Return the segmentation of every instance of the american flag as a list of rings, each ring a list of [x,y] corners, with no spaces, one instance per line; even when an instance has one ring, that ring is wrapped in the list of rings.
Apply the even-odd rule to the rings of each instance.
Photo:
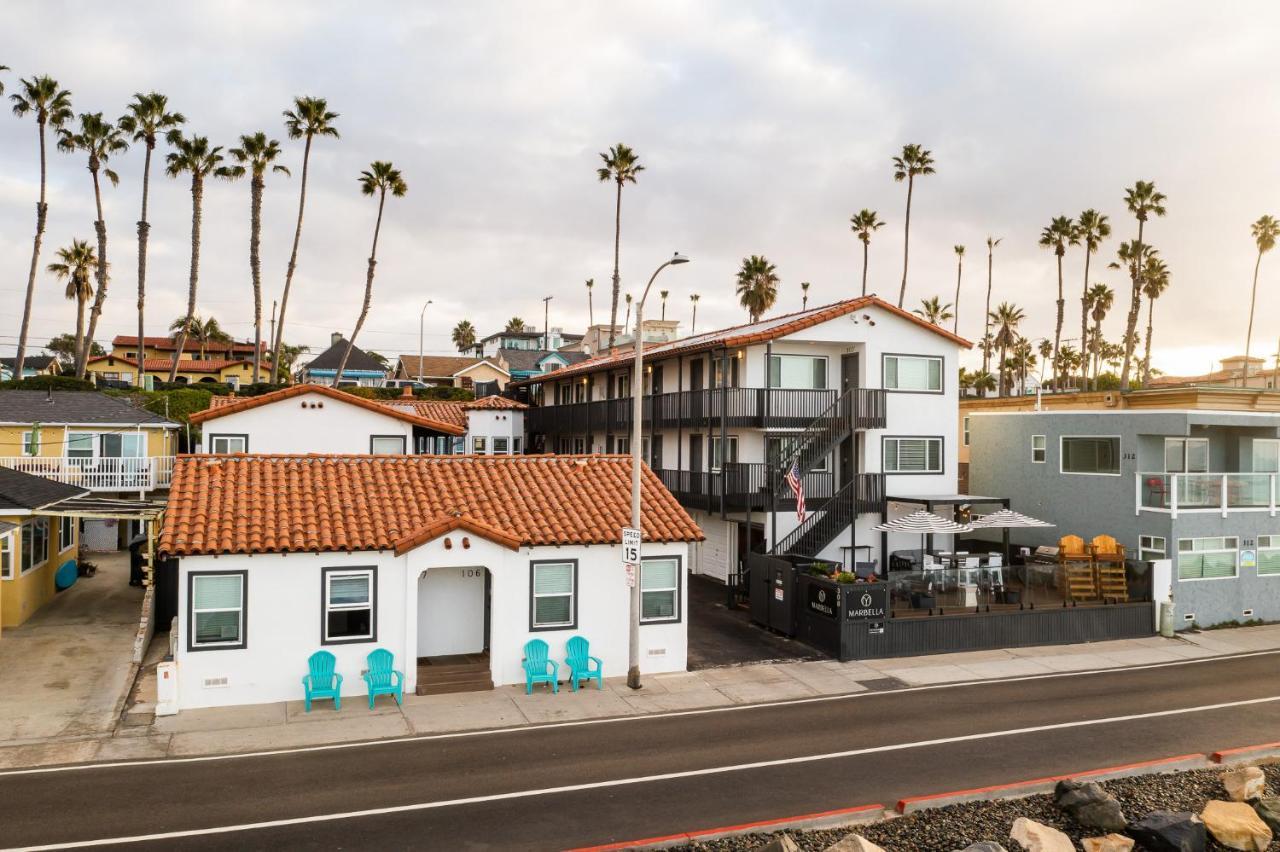
[[[797,461],[794,461],[785,476],[785,480],[795,497],[797,505],[797,517],[800,522],[804,522],[807,516],[805,502],[804,487]]]

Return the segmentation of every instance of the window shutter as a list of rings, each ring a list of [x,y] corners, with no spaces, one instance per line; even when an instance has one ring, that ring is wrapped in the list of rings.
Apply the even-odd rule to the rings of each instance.
[[[364,604],[370,600],[370,577],[366,575],[356,575],[352,576],[330,576],[330,605]]]
[[[196,610],[217,609],[240,609],[242,601],[242,579],[239,575],[203,576],[194,576],[193,593],[193,605]]]
[[[554,595],[558,594],[567,595],[572,592],[573,576],[573,565],[567,564],[558,564],[538,565],[535,570],[534,587],[535,594],[542,595]]]
[[[676,560],[649,560],[642,563],[642,570],[641,585],[642,591],[656,589],[671,589],[677,586],[678,572],[678,565]]]

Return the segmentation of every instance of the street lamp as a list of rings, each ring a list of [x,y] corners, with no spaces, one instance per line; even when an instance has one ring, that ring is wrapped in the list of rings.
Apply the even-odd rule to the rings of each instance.
[[[544,306],[544,324],[543,345],[542,350],[549,351],[549,303],[554,296],[548,296],[543,298]]]
[[[632,415],[631,462],[632,487],[631,498],[631,526],[637,530],[641,530],[641,448],[642,390],[643,382],[642,371],[643,349],[642,329],[644,304],[654,280],[668,266],[686,263],[690,260],[677,252],[656,269],[646,285],[636,305],[636,321],[633,341],[634,349],[632,387],[633,409]],[[640,689],[639,650],[639,628],[641,603],[640,572],[638,567],[630,591],[630,606],[627,686],[633,689]]]
[[[420,314],[419,354],[418,373],[417,379],[422,382],[422,376],[423,368],[422,364],[423,360],[423,339],[425,312],[428,306],[432,305],[434,300],[428,300],[424,305]]]

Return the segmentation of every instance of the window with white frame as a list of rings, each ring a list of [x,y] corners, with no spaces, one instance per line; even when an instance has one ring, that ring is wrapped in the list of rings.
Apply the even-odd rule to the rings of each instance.
[[[942,453],[943,442],[941,437],[884,437],[883,442],[883,472],[897,474],[943,473]]]
[[[770,467],[777,468],[792,459],[803,442],[805,436],[799,435],[775,435],[766,437],[766,457]],[[824,457],[811,468],[811,472],[824,473],[829,471],[829,463],[830,455]]]
[[[1166,438],[1164,443],[1165,473],[1200,473],[1207,472],[1209,468],[1209,440],[1204,438]]]
[[[27,431],[22,433],[22,446],[24,455],[34,456],[39,454],[40,446],[40,436],[38,431]]]
[[[486,436],[474,436],[471,440],[472,445],[471,450],[472,454],[481,455],[487,454],[488,445]]]
[[[828,358],[821,356],[795,355],[775,355],[769,356],[768,367],[768,386],[772,388],[801,389],[827,389]]]
[[[907,355],[893,355],[885,354],[883,358],[883,386],[887,390],[934,393],[943,393],[943,361],[942,357]]]
[[[615,443],[615,452],[618,454],[629,454],[631,450],[630,445],[630,436],[617,436]]]
[[[1145,535],[1139,535],[1138,559],[1142,561],[1146,561],[1166,558],[1166,540],[1163,536]]]
[[[1033,463],[1045,463],[1047,454],[1047,440],[1045,435],[1032,435],[1031,459]]]
[[[189,574],[189,650],[246,648],[246,600],[247,571],[222,573],[202,572]]]
[[[21,558],[20,573],[24,575],[43,566],[48,560],[49,554],[50,523],[48,518],[38,518],[23,523],[21,530]]]
[[[247,453],[247,435],[210,435],[210,452],[216,454]]]
[[[676,557],[642,558],[640,569],[641,603],[641,623],[668,622],[678,622],[680,618],[680,560]]]
[[[576,585],[577,563],[571,560],[565,561],[531,563],[531,585],[530,630],[569,629],[576,627]]]
[[[964,416],[962,420],[962,438],[964,447],[970,446],[971,435],[970,430],[970,416]]]
[[[1206,537],[1178,539],[1178,576],[1180,580],[1188,580],[1230,578],[1237,576],[1238,560],[1238,539],[1234,537]]]
[[[75,530],[77,522],[76,518],[66,517],[58,518],[59,524],[59,553],[64,552],[73,546],[75,541]]]
[[[8,580],[13,579],[13,537],[12,532],[0,534],[0,580]]]
[[[1252,444],[1252,471],[1260,473],[1280,473],[1280,440],[1272,439],[1253,439]]]
[[[514,436],[512,439],[512,453],[519,456],[522,452],[522,440],[521,436]]]
[[[1259,575],[1280,575],[1280,535],[1260,535],[1257,540],[1258,544],[1257,553],[1257,571]]]
[[[406,439],[404,435],[371,435],[370,440],[370,454],[402,455],[406,453]]]
[[[722,439],[720,435],[710,437],[710,451],[711,471],[716,472],[721,470],[723,463],[736,463],[738,459],[738,436],[729,435]]]
[[[1120,438],[1116,436],[1063,436],[1060,440],[1060,472],[1072,474],[1113,475],[1120,475]]]
[[[336,644],[356,642],[376,641],[376,568],[339,568],[327,567],[322,570],[323,594],[323,627],[322,644]]]
[[[65,448],[66,457],[71,464],[78,467],[82,467],[92,463],[95,455],[96,436],[91,433],[74,433],[67,436]]]

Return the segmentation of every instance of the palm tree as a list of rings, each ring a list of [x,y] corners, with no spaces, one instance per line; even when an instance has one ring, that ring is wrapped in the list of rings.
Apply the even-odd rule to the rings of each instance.
[[[198,283],[204,182],[208,177],[230,177],[227,169],[223,165],[222,146],[210,146],[207,137],[199,136],[184,137],[176,127],[167,133],[167,140],[174,149],[166,157],[166,173],[174,179],[186,173],[191,175],[192,214],[191,243],[188,294],[187,321],[179,330],[168,381],[176,381],[179,363],[195,315]]]
[[[942,304],[939,297],[935,296],[921,301],[921,307],[912,312],[930,323],[940,327],[946,320],[953,318],[952,307],[950,303]]]
[[[802,310],[807,310],[808,292],[811,286],[811,282],[801,282],[800,286],[802,291]]]
[[[107,291],[107,234],[101,196],[100,175],[105,175],[114,187],[120,182],[117,173],[108,166],[111,155],[125,152],[128,147],[124,132],[113,123],[103,119],[103,113],[94,113],[82,113],[79,117],[79,131],[73,132],[65,127],[58,130],[58,148],[69,153],[79,151],[87,153],[88,169],[92,178],[97,217],[94,225],[97,236],[97,285],[88,325],[88,339],[93,340]],[[76,358],[76,378],[83,379],[88,352],[79,352]]]
[[[287,344],[283,344],[280,348],[280,369],[287,376],[292,373],[292,369],[298,358],[303,354],[309,351],[309,346],[301,345],[296,346]]]
[[[77,305],[75,352],[78,359],[80,352],[88,351],[84,341],[85,336],[84,317],[86,303],[93,295],[91,270],[98,264],[94,248],[85,240],[73,239],[72,244],[55,252],[60,261],[48,265],[47,270],[52,273],[60,280],[66,280],[65,297],[75,301]]]
[[[1156,190],[1153,182],[1137,181],[1134,186],[1126,190],[1125,204],[1128,209],[1135,217],[1138,223],[1138,235],[1133,247],[1135,259],[1141,257],[1144,249],[1143,242],[1144,226],[1151,216],[1163,217],[1167,211],[1164,205],[1166,197]],[[1130,366],[1137,340],[1136,331],[1139,316],[1143,267],[1139,261],[1131,265],[1131,302],[1126,324],[1125,342],[1126,350],[1120,381],[1122,390],[1129,387]]]
[[[1143,293],[1148,299],[1148,316],[1142,373],[1142,382],[1144,387],[1149,385],[1151,377],[1150,361],[1153,330],[1153,312],[1155,300],[1161,296],[1170,283],[1170,274],[1167,266],[1154,249],[1145,260],[1143,275]],[[1247,345],[1246,348],[1245,375],[1247,380],[1248,371]]]
[[[629,326],[629,320],[633,298],[631,294],[627,293],[625,296],[625,306],[626,312],[623,327],[623,333],[626,334]]]
[[[193,315],[189,318],[184,314],[175,319],[170,325],[170,331],[179,332],[186,330],[188,337],[195,340],[199,345],[199,354],[201,361],[207,357],[207,344],[212,343],[230,344],[233,340],[232,336],[221,328],[219,321],[214,317],[203,318],[198,315]]]
[[[906,144],[903,148],[901,155],[893,158],[895,181],[900,182],[904,180],[908,181],[908,189],[904,230],[904,253],[903,276],[898,303],[898,307],[902,309],[905,299],[909,253],[909,234],[911,206],[915,176],[935,174],[934,163],[930,151],[917,144]]]
[[[1077,239],[1085,246],[1086,253],[1081,304],[1081,346],[1085,347],[1088,334],[1089,308],[1088,297],[1091,255],[1096,252],[1101,242],[1110,236],[1111,230],[1108,217],[1091,208],[1080,213],[1077,222]],[[1089,362],[1088,357],[1081,357],[1081,392],[1089,390],[1087,382]]]
[[[988,366],[990,357],[993,353],[995,348],[992,335],[988,331],[978,343],[979,350],[983,353],[984,366]],[[989,327],[990,321],[990,315],[986,319],[986,323]]]
[[[997,382],[995,377],[989,372],[982,370],[972,375],[971,382],[971,387],[981,395],[983,395],[997,388]]]
[[[1029,340],[1024,337],[1020,336],[1011,350],[1010,359],[1018,376],[1018,385],[1021,393],[1025,393],[1026,387],[1026,378],[1029,371],[1035,368],[1037,361],[1037,357]]]
[[[476,344],[476,330],[470,321],[463,319],[456,324],[451,333],[451,340],[457,350],[464,354],[474,349]]]
[[[1258,250],[1254,273],[1245,350],[1243,387],[1248,387],[1249,371],[1249,360],[1258,278],[1262,256],[1275,247],[1277,236],[1280,236],[1280,222],[1270,215],[1262,215],[1251,227],[1251,232]]]
[[[1000,352],[998,363],[1000,367],[998,396],[1005,396],[1007,388],[1006,377],[1006,356],[1009,348],[1013,346],[1018,340],[1018,327],[1024,318],[1024,312],[1014,304],[1006,302],[1001,302],[991,316],[991,321],[996,328],[994,342]]]
[[[880,220],[876,211],[864,208],[850,219],[851,227],[863,244],[862,297],[867,296],[867,278],[869,245],[873,232],[883,227],[887,224]]]
[[[691,336],[696,332],[696,317],[697,305],[700,299],[700,295],[695,293],[696,294],[691,294],[690,298],[692,305],[692,313],[690,331]]]
[[[1094,378],[1094,390],[1097,390],[1097,377],[1099,373],[1099,360],[1102,354],[1103,344],[1101,324],[1114,303],[1114,291],[1108,285],[1101,283],[1094,283],[1087,292],[1086,300],[1093,323],[1093,344],[1094,364],[1093,368]]]
[[[612,280],[610,324],[608,347],[613,348],[616,335],[616,317],[620,293],[619,257],[620,245],[620,218],[622,191],[625,182],[635,184],[637,175],[645,168],[639,163],[637,154],[625,144],[618,143],[607,151],[599,154],[605,165],[597,169],[597,175],[600,182],[612,180],[616,183],[615,235],[614,266]]]
[[[747,310],[752,323],[757,322],[762,314],[770,309],[776,301],[779,278],[776,274],[776,267],[763,256],[754,255],[744,258],[737,276],[736,291],[742,307]]]
[[[985,240],[988,248],[988,283],[984,313],[984,340],[990,340],[991,313],[990,306],[992,287],[993,257],[994,249],[1003,240],[989,236]],[[992,347],[988,346],[984,348],[983,371],[987,372],[989,365],[989,359]]]
[[[288,267],[272,344],[271,381],[276,384],[279,372],[280,351],[288,300],[296,267],[305,206],[309,161],[313,140],[316,136],[338,138],[339,133],[332,123],[340,116],[328,110],[326,100],[321,98],[301,96],[294,99],[295,109],[283,111],[286,128],[290,139],[305,139],[304,147],[297,220]]]
[[[1068,244],[1073,245],[1078,244],[1075,222],[1068,216],[1057,216],[1052,219],[1050,224],[1042,230],[1039,242],[1040,247],[1052,248],[1056,257],[1058,284],[1057,312],[1053,351],[1053,387],[1055,391],[1061,389],[1057,367],[1058,363],[1057,352],[1060,347],[1061,334],[1065,315],[1065,304],[1063,286],[1063,258]]]
[[[1041,339],[1038,345],[1038,351],[1041,365],[1040,384],[1043,385],[1044,381],[1044,371],[1050,364],[1053,353],[1053,345],[1048,339]]]
[[[661,290],[659,294],[661,302],[661,319],[665,322],[665,309],[667,300],[669,296],[669,290]]]
[[[593,295],[594,279],[587,279],[585,283],[588,293],[589,315],[589,327],[594,326],[593,303]]]
[[[356,339],[366,320],[370,307],[375,273],[377,248],[386,197],[389,193],[394,197],[403,197],[407,191],[407,185],[400,171],[389,161],[374,161],[368,170],[362,171],[359,180],[361,191],[364,195],[378,198],[378,206],[370,253],[367,264],[366,282],[361,311],[337,369],[334,380],[335,387],[339,384]]]
[[[1081,360],[1081,356],[1078,350],[1069,344],[1063,344],[1057,355],[1057,362],[1054,368],[1057,375],[1061,376],[1063,380],[1069,387],[1069,380],[1074,370],[1078,368]]]
[[[10,70],[9,66],[0,65],[0,72],[6,71]],[[4,86],[3,81],[0,81],[0,95],[2,95],[4,91]]]
[[[185,117],[180,113],[167,111],[167,96],[154,92],[147,94],[137,93],[118,123],[122,131],[131,135],[134,142],[143,145],[145,150],[140,219],[137,223],[138,243],[138,362],[136,386],[143,387],[144,377],[145,293],[147,250],[150,226],[148,220],[149,180],[152,156],[159,136],[185,122]]]
[[[40,166],[40,187],[37,207],[36,226],[13,376],[20,378],[23,374],[35,285],[41,247],[48,211],[46,200],[47,168],[45,131],[47,127],[59,129],[73,117],[70,92],[59,88],[57,81],[46,75],[19,80],[20,91],[10,95],[14,116],[21,117],[34,112],[38,131]]]
[[[525,322],[520,317],[512,317],[507,323],[504,329],[504,333],[511,334],[517,334],[523,332],[525,327]]]
[[[227,169],[228,175],[233,178],[243,177],[247,172],[251,175],[249,260],[253,290],[254,324],[253,384],[260,383],[262,303],[260,255],[262,198],[265,186],[265,175],[270,167],[271,172],[292,175],[287,167],[272,163],[281,153],[280,142],[268,138],[264,132],[258,132],[252,135],[241,135],[240,146],[228,151],[237,164]]]
[[[965,251],[965,246],[961,245],[954,245],[954,251],[957,257],[957,278],[956,293],[954,305],[955,311],[954,316],[953,333],[958,334],[958,309],[960,298],[961,282],[963,258]]]

